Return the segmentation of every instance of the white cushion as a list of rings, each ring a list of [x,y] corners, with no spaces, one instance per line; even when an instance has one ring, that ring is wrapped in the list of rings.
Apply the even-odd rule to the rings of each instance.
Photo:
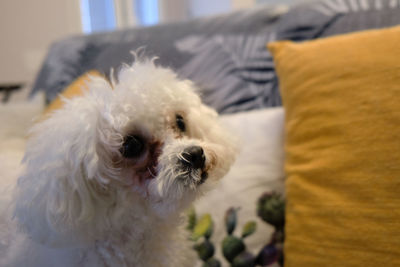
[[[284,155],[283,147],[284,131],[284,108],[270,108],[266,109],[220,116],[224,125],[241,138],[241,151],[227,176],[223,178],[216,188],[195,203],[196,212],[198,217],[206,213],[210,213],[214,223],[214,232],[212,238],[216,247],[216,257],[222,261],[221,248],[221,242],[226,235],[224,223],[224,216],[227,209],[231,207],[240,207],[238,214],[238,223],[234,235],[240,236],[244,224],[252,219],[258,223],[256,233],[244,239],[248,250],[256,254],[262,247],[268,243],[274,228],[268,225],[256,216],[256,204],[259,197],[265,192],[274,191],[284,193],[284,173],[283,169]]]

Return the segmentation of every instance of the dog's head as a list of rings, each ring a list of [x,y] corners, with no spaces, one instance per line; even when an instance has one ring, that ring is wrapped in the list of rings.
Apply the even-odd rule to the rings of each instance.
[[[179,80],[171,70],[158,67],[151,61],[143,61],[123,68],[119,73],[116,82],[110,83],[103,78],[93,77],[88,85],[89,89],[82,97],[66,100],[63,108],[54,112],[50,117],[34,127],[25,157],[25,173],[18,180],[16,216],[23,228],[36,240],[44,244],[57,245],[89,241],[98,238],[105,232],[135,224],[135,219],[144,221],[150,218],[164,218],[175,215],[184,209],[200,194],[227,172],[234,159],[235,149],[231,136],[220,127],[216,112],[204,105],[195,93],[193,84],[189,81]]]

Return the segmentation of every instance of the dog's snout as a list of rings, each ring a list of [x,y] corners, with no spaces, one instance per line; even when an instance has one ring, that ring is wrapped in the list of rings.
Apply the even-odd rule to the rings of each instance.
[[[185,149],[184,150],[181,155],[182,155],[181,161],[185,164],[189,165],[193,168],[197,169],[201,169],[204,168],[206,158],[205,157],[203,149],[199,146],[192,146]]]

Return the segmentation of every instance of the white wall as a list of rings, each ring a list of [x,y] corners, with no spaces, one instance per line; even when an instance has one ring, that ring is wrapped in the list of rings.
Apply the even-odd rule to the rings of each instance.
[[[189,5],[189,1],[187,0],[159,0],[159,13],[160,23],[182,21],[188,19]]]
[[[32,82],[38,70],[50,44],[55,40],[63,38],[68,35],[82,32],[81,25],[79,0],[0,0],[0,84],[12,82]]]
[[[256,2],[256,0],[230,0],[232,1],[232,5],[233,9],[234,9],[248,8],[254,6]]]
[[[49,46],[54,41],[60,39],[72,34],[82,33],[80,9],[80,0],[0,0],[0,84],[18,82],[31,83],[36,75],[45,56]],[[220,12],[224,13],[236,9],[252,7],[258,2],[270,2],[272,3],[282,1],[288,2],[300,0],[159,0],[160,16],[160,22],[166,22],[186,20],[192,17],[215,14]],[[117,2],[130,2],[133,0],[113,0]]]
[[[256,0],[159,0],[160,20],[161,23],[168,22],[188,20],[188,19],[196,17],[208,16],[217,14],[222,13],[226,13],[233,10],[252,7],[256,4]]]
[[[189,12],[191,17],[197,17],[214,15],[216,14],[229,12],[232,8],[231,0],[217,0],[219,1],[213,0],[190,0],[190,8]]]

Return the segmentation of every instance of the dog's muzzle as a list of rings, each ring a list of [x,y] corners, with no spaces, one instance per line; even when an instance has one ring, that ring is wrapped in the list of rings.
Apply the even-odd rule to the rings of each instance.
[[[181,154],[180,161],[183,166],[188,169],[193,170],[201,171],[201,179],[198,184],[202,184],[207,178],[207,172],[203,171],[205,167],[206,158],[204,152],[204,150],[199,146],[190,146],[192,147],[185,148],[183,152]]]

